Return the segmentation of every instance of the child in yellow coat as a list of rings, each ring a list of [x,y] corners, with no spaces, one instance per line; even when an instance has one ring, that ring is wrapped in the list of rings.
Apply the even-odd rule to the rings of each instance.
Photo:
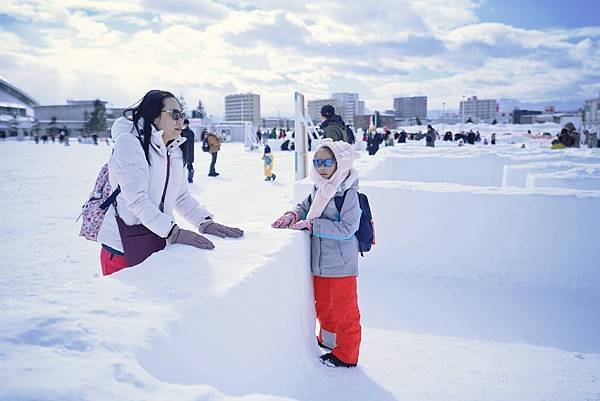
[[[273,180],[274,181],[276,177],[276,175],[272,173],[274,162],[274,158],[269,145],[266,145],[264,150],[264,154],[262,158],[264,161],[264,169],[265,181],[269,181]]]

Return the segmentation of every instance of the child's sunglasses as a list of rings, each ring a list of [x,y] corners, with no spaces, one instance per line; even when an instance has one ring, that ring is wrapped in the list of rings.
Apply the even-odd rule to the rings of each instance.
[[[163,109],[162,112],[165,112],[170,113],[171,118],[176,121],[180,119],[180,118],[185,119],[186,115],[186,113],[181,111],[182,110],[174,109],[169,110]]]
[[[329,159],[314,159],[313,161],[313,165],[318,168],[319,167],[323,166],[325,167],[329,167],[333,166],[336,162],[335,160]]]

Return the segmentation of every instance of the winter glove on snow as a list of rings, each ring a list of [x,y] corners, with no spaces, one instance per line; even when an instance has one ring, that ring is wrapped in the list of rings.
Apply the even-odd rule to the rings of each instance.
[[[296,230],[307,230],[312,231],[312,221],[310,220],[301,220],[291,225],[289,228]]]
[[[287,228],[291,225],[297,222],[298,218],[297,214],[295,212],[289,211],[284,214],[284,215],[280,217],[273,223],[270,225],[274,228]]]
[[[212,221],[208,221],[203,223],[199,227],[200,233],[211,234],[223,238],[227,237],[236,238],[242,237],[244,233],[243,230],[233,227],[229,227]]]
[[[167,241],[171,244],[178,243],[193,246],[202,249],[214,249],[215,247],[213,243],[209,240],[203,236],[188,230],[180,229],[176,224],[167,238]]]

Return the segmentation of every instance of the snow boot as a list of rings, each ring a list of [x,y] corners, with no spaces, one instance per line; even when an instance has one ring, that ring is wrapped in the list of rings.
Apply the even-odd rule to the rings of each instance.
[[[331,367],[341,367],[348,368],[355,367],[358,365],[354,364],[349,364],[342,361],[334,355],[331,353],[327,353],[325,354],[320,356],[320,361],[325,365]]]

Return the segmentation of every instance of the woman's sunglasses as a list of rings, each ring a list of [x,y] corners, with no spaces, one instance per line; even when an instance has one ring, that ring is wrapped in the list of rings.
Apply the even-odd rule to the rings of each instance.
[[[323,166],[325,167],[329,167],[333,166],[336,162],[335,160],[329,159],[314,159],[313,161],[313,165],[318,168],[319,167]]]
[[[174,109],[169,110],[163,109],[162,112],[165,112],[170,113],[171,118],[176,121],[180,119],[180,118],[185,119],[186,115],[186,113],[181,111],[182,110]]]

